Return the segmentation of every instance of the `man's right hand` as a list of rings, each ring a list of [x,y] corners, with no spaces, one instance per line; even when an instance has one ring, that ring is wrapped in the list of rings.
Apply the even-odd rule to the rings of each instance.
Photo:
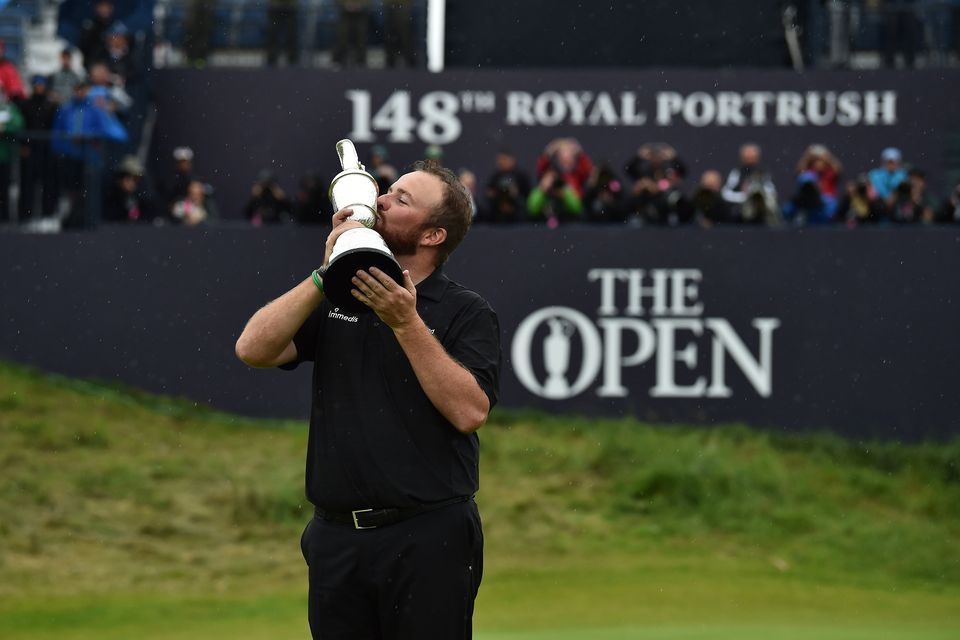
[[[366,227],[360,223],[349,219],[353,212],[351,208],[345,208],[335,213],[332,219],[333,228],[326,241],[323,267],[329,266],[329,262],[336,240],[345,232],[351,229]]]

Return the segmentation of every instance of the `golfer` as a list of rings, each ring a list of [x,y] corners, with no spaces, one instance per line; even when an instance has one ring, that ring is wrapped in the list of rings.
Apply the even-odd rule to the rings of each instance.
[[[352,295],[374,312],[349,316],[324,299],[322,277],[336,239],[347,229],[360,227],[347,208],[335,214],[322,265],[315,274],[253,314],[235,345],[238,357],[251,366],[291,369],[306,361],[313,361],[312,402],[306,469],[306,494],[316,511],[302,534],[301,546],[309,571],[309,623],[314,639],[453,640],[471,637],[473,608],[482,573],[482,530],[473,495],[478,489],[479,442],[476,433],[497,400],[500,359],[500,333],[496,314],[481,296],[448,279],[440,267],[466,235],[471,221],[471,201],[454,174],[433,164],[417,163],[413,171],[400,177],[377,202],[378,219],[375,227],[403,268],[404,283],[400,285],[375,268],[355,274]]]

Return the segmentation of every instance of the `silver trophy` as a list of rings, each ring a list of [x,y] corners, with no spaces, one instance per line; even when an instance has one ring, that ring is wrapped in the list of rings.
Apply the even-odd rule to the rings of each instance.
[[[377,220],[377,198],[380,190],[375,179],[359,161],[355,147],[351,140],[344,139],[337,142],[336,147],[343,170],[333,178],[329,190],[329,196],[335,212],[347,208],[352,209],[352,215],[347,219],[359,222],[366,227],[347,230],[337,238],[323,280],[325,294],[336,308],[344,312],[356,313],[370,311],[368,307],[354,298],[350,291],[354,288],[352,277],[360,270],[368,271],[375,266],[402,285],[403,281],[402,270],[380,234],[373,230]]]

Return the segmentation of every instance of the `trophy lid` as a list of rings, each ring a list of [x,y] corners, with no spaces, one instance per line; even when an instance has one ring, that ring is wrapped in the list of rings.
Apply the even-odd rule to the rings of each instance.
[[[342,170],[365,170],[365,168],[359,159],[354,143],[349,139],[343,139],[337,142],[336,147],[340,159]]]

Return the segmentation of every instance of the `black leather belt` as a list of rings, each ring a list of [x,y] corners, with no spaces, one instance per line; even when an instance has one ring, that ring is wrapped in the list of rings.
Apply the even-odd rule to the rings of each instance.
[[[356,529],[372,529],[396,523],[427,512],[470,500],[473,496],[461,496],[438,502],[403,508],[375,508],[359,509],[348,512],[332,512],[315,507],[315,517],[331,523],[348,525]]]

